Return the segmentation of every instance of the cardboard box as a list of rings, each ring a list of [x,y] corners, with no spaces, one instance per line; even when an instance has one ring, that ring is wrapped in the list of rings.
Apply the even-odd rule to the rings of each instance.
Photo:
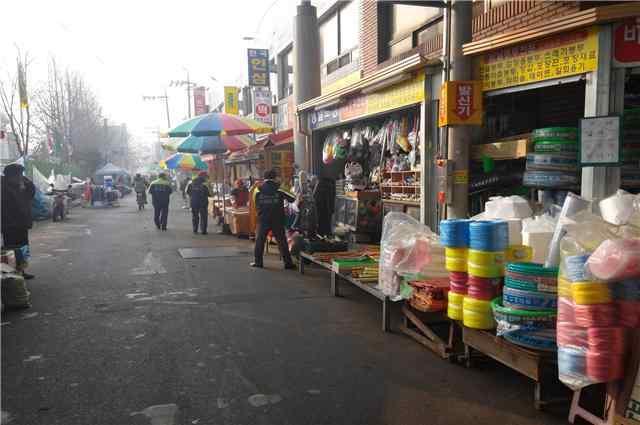
[[[483,157],[489,157],[498,160],[506,160],[511,159],[526,158],[527,153],[534,151],[529,137],[521,137],[521,138],[493,143],[477,145],[472,146],[472,150],[471,155],[473,160],[481,161]]]

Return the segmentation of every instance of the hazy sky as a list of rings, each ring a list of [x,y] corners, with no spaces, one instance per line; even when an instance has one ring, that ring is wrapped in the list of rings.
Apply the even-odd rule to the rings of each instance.
[[[3,0],[0,24],[0,78],[5,78],[8,66],[12,73],[15,69],[15,45],[28,52],[32,58],[30,85],[36,85],[45,79],[48,58],[54,54],[59,64],[80,72],[98,96],[103,106],[105,116],[115,122],[126,122],[139,142],[153,137],[149,130],[157,126],[166,127],[163,103],[142,102],[142,95],[160,95],[171,79],[186,79],[186,67],[192,80],[220,93],[222,86],[211,81],[212,75],[222,84],[239,84],[239,78],[246,80],[246,48],[267,46],[267,40],[276,28],[292,22],[297,0],[151,0]],[[173,126],[186,116],[186,93],[184,89],[168,88]],[[243,36],[256,36],[262,40],[242,41]]]

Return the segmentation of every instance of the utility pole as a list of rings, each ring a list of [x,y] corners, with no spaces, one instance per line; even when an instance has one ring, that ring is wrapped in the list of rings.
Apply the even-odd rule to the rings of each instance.
[[[447,157],[449,161],[453,163],[453,186],[451,191],[452,199],[447,204],[447,218],[466,218],[468,214],[468,194],[469,172],[470,146],[472,141],[473,127],[461,125],[448,127],[448,150]],[[472,2],[464,0],[451,0],[448,6],[451,17],[449,39],[447,43],[450,52],[446,52],[450,68],[449,75],[451,81],[460,81],[471,80],[472,74],[472,64],[471,59],[463,54],[462,45],[471,41],[472,19]]]
[[[165,87],[164,92],[164,96],[166,113],[167,123],[167,128],[170,129],[171,129],[170,115],[169,109],[169,105],[167,91]]]
[[[190,79],[189,72],[190,71],[186,70],[187,76],[186,82],[187,88],[188,109],[188,118],[191,118],[192,114],[191,113],[191,84]]]

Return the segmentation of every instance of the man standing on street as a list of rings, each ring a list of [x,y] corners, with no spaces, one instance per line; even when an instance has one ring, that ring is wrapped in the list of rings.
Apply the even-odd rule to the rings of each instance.
[[[164,173],[160,173],[157,179],[152,182],[149,188],[149,192],[152,197],[152,202],[154,209],[154,221],[157,228],[166,231],[167,229],[167,222],[170,197],[172,191],[171,184]]]
[[[33,224],[32,215],[32,202],[35,195],[35,186],[29,179],[23,176],[24,166],[14,163],[5,167],[1,183],[1,218],[2,248],[14,250],[17,270],[26,279],[32,279],[34,276],[25,272],[27,261],[25,257],[25,251],[29,246],[28,233]]]
[[[268,233],[270,230],[277,241],[284,264],[285,269],[293,269],[294,267],[288,247],[284,226],[285,216],[283,203],[285,199],[291,202],[295,201],[293,196],[279,189],[279,183],[275,181],[276,173],[274,170],[268,170],[264,176],[265,180],[260,187],[255,196],[255,202],[257,209],[258,219],[254,252],[255,259],[251,266],[261,268],[263,267],[263,257],[264,247]]]
[[[190,203],[192,214],[193,233],[197,235],[199,225],[203,235],[207,235],[208,215],[208,199],[211,195],[207,180],[207,172],[200,172],[198,176],[188,187],[186,191],[190,198]]]

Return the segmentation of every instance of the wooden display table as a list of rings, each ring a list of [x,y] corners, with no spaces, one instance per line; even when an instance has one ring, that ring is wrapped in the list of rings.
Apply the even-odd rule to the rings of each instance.
[[[331,287],[331,294],[337,297],[341,295],[339,289],[341,282],[345,281],[353,285],[358,287],[381,301],[382,307],[382,329],[385,333],[390,330],[390,304],[392,299],[385,295],[372,284],[363,283],[349,275],[344,275],[336,272],[330,263],[319,261],[311,254],[301,252],[299,255],[299,269],[300,273],[304,274],[305,265],[305,261],[318,265],[330,271]]]
[[[403,323],[400,330],[444,359],[455,360],[456,356],[460,355],[463,350],[461,342],[461,330],[459,325],[455,321],[448,318],[445,312],[422,312],[412,307],[407,303],[402,307],[403,319]],[[445,330],[444,335],[440,332],[436,332],[436,330]]]
[[[465,349],[465,353],[462,359],[466,361],[467,368],[472,365],[472,351],[474,350],[495,360],[528,377],[535,382],[534,395],[534,407],[540,411],[545,405],[555,403],[568,401],[568,397],[545,398],[548,387],[556,386],[565,389],[558,381],[557,353],[532,350],[511,343],[496,335],[492,332],[472,329],[467,327],[462,327],[462,337]]]
[[[250,221],[248,208],[227,208],[225,215],[225,221],[229,226],[232,234],[239,236],[248,236],[250,233]]]

